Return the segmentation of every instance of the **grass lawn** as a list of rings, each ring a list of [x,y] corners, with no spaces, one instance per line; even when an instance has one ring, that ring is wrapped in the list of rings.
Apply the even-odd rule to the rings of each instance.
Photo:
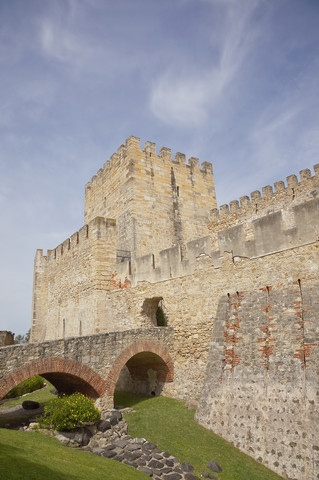
[[[8,424],[12,426],[19,426],[25,422],[29,418],[34,416],[33,410],[24,410],[22,409],[18,412],[7,413],[3,414],[4,409],[8,407],[13,407],[18,406],[22,404],[24,400],[32,400],[44,405],[56,396],[49,392],[54,387],[48,382],[45,383],[48,385],[41,389],[15,399],[11,399],[0,405],[0,427],[3,427]]]
[[[125,418],[128,423],[129,429],[128,433],[134,437],[143,437],[152,442],[157,444],[159,448],[167,451],[177,457],[179,461],[186,461],[194,465],[197,476],[207,470],[206,466],[209,460],[217,460],[224,472],[216,475],[222,480],[278,480],[282,478],[241,452],[229,443],[196,423],[194,419],[194,410],[188,410],[182,402],[164,397],[144,398],[122,392],[116,392],[115,399],[115,405],[130,406],[136,411],[125,414]]]
[[[54,388],[53,386],[47,382],[45,383],[48,383],[45,387],[41,389],[15,399],[11,399],[0,405],[0,414],[1,412],[1,407],[9,407],[13,406],[22,405],[23,401],[28,400],[36,401],[37,402],[41,404],[45,404],[56,396],[51,393],[50,394],[50,389]]]
[[[7,480],[100,480],[145,480],[147,476],[129,466],[104,458],[99,457],[87,452],[80,451],[63,446],[55,439],[46,435],[35,432],[28,432],[0,429],[0,478]]]
[[[278,480],[282,478],[238,450],[229,443],[194,422],[194,410],[189,410],[182,402],[164,397],[147,398],[116,391],[115,405],[134,407],[134,411],[124,415],[130,429],[128,433],[134,437],[143,437],[156,444],[162,449],[177,457],[180,462],[187,461],[195,467],[195,472],[199,477],[203,471],[207,471],[206,465],[211,460],[217,461],[223,469],[223,473],[215,474],[221,480]],[[53,438],[36,432],[25,432],[0,429],[0,478],[11,480],[45,480],[52,478],[56,480],[73,480],[118,479],[129,480],[147,478],[144,474],[117,462],[63,446]],[[19,405],[26,397],[44,403],[54,396],[49,392],[50,386],[48,388],[6,403],[5,405]]]

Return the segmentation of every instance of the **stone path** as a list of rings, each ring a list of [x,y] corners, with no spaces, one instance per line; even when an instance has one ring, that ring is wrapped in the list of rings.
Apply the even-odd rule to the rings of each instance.
[[[156,445],[147,441],[143,438],[134,438],[127,435],[107,445],[103,448],[97,447],[95,448],[85,447],[81,449],[90,451],[94,454],[121,462],[131,466],[137,469],[156,480],[199,480],[199,478],[193,474],[194,470],[193,466],[185,462],[179,463],[178,459],[168,453],[158,449]],[[206,473],[205,478],[216,479],[219,477]]]

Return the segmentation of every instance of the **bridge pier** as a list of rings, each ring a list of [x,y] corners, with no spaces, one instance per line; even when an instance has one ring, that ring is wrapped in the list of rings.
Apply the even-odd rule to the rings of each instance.
[[[95,402],[96,407],[101,411],[106,410],[110,410],[114,408],[114,399],[113,395],[105,394],[97,399]]]

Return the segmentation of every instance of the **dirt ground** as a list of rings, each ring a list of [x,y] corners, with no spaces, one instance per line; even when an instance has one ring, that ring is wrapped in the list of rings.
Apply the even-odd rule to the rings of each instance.
[[[32,410],[25,410],[21,405],[8,407],[5,407],[5,405],[0,405],[0,427],[12,428],[16,428],[23,425],[36,416],[38,416],[43,413],[45,407],[41,406],[40,408]]]

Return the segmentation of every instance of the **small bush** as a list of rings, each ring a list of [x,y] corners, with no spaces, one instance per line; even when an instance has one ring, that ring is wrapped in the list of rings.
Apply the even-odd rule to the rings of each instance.
[[[31,378],[30,378],[13,388],[13,389],[4,397],[9,399],[19,397],[27,393],[30,393],[43,387],[44,385],[44,379],[40,376],[36,376]]]
[[[156,318],[157,326],[166,326],[166,321],[164,312],[161,306],[158,306],[157,310],[156,311]]]
[[[43,426],[55,429],[59,431],[64,430],[71,430],[78,426],[88,422],[93,422],[100,419],[100,413],[94,405],[94,401],[82,394],[78,393],[75,393],[69,396],[64,396],[51,400],[45,408],[44,416],[39,419],[39,423]]]

